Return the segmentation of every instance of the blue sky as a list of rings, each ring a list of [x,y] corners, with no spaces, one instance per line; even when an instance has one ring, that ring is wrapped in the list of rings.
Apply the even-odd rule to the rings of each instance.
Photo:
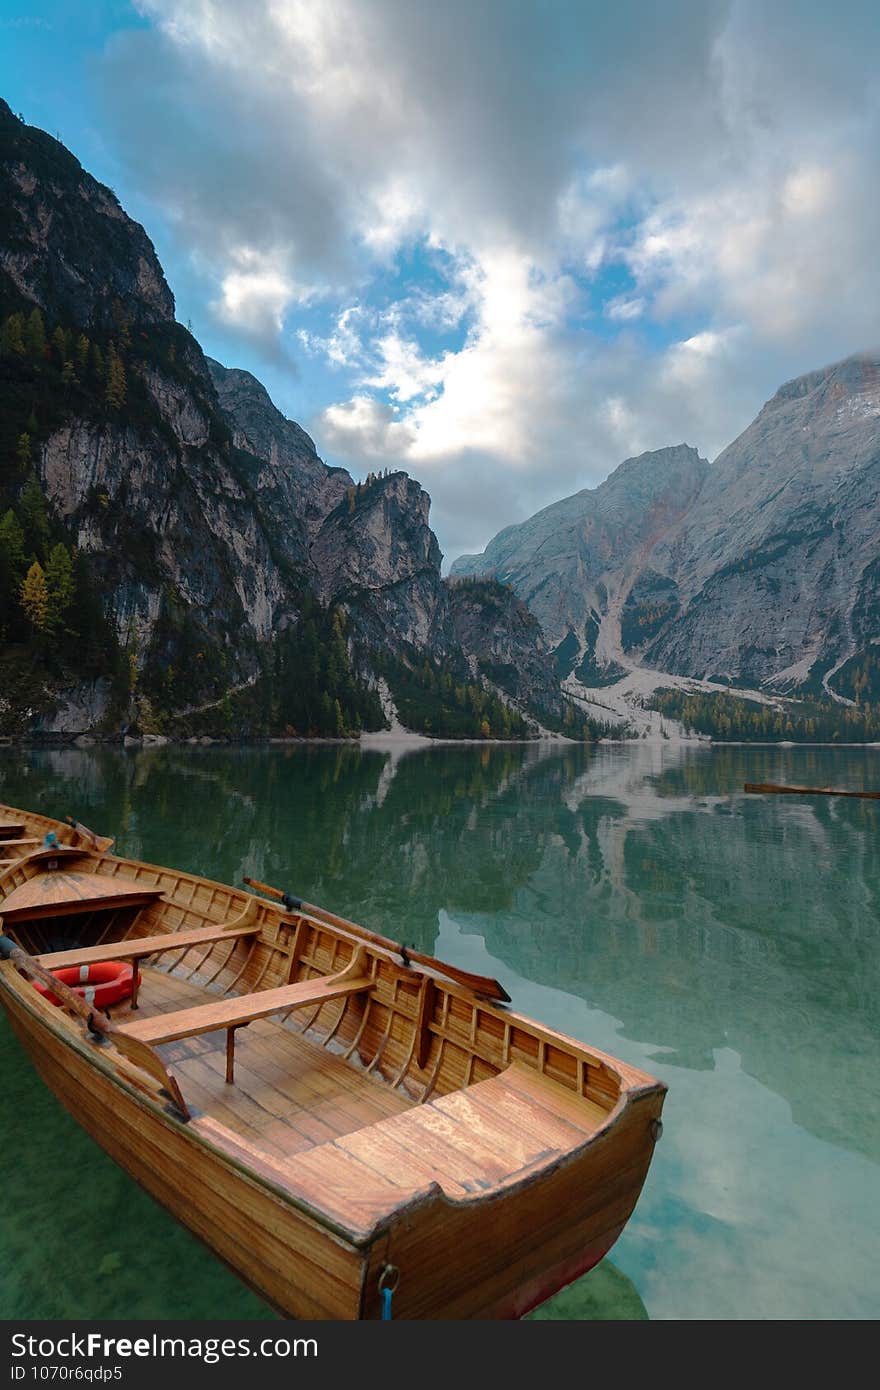
[[[641,0],[444,0],[155,0],[20,4],[0,3],[0,93],[29,121],[57,134],[96,177],[110,184],[155,242],[179,311],[212,356],[255,372],[282,410],[310,430],[323,457],[360,475],[372,468],[404,467],[432,493],[432,521],[448,558],[483,545],[496,531],[573,490],[596,484],[626,456],[686,440],[714,458],[785,379],[878,342],[880,211],[876,153],[880,131],[880,7],[848,0],[829,8],[812,0],[668,0],[662,8]]]

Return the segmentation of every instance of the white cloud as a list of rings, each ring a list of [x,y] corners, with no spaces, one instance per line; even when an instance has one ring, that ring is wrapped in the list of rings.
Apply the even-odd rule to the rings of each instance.
[[[402,243],[419,234],[424,225],[424,210],[418,198],[402,178],[392,178],[373,195],[371,208],[360,229],[360,234],[366,246],[380,257],[391,258]]]
[[[234,267],[225,273],[222,280],[220,297],[210,306],[219,317],[229,323],[241,325],[249,333],[260,333],[268,329],[279,335],[283,326],[284,313],[290,303],[297,297],[296,286],[284,269],[284,257],[279,257],[274,263],[272,258],[248,248],[242,248],[233,255]]]
[[[741,327],[695,335],[646,360],[638,343],[624,339],[584,353],[566,325],[567,294],[533,279],[528,261],[498,254],[470,269],[472,328],[463,347],[436,360],[419,358],[412,343],[400,357],[384,353],[382,374],[364,373],[357,394],[326,409],[311,425],[313,433],[356,470],[387,464],[406,468],[421,480],[434,498],[433,524],[452,554],[483,547],[503,522],[525,517],[558,496],[601,481],[613,461],[681,440],[716,453],[728,442],[743,411],[743,387],[731,388],[729,376],[742,377],[742,363],[751,359],[748,336]],[[381,385],[399,405],[385,404],[369,393]],[[746,373],[746,392],[755,389]]]
[[[713,375],[717,376],[720,368],[735,361],[736,347],[743,334],[742,327],[732,327],[720,332],[707,330],[670,346],[661,360],[661,377],[671,389],[679,385],[689,389],[702,389]]]
[[[416,341],[402,338],[396,330],[386,334],[375,343],[375,353],[379,360],[379,368],[376,374],[367,378],[365,383],[375,388],[387,390],[392,400],[401,403],[405,403],[434,398],[444,375],[443,360],[432,361],[423,356]]]
[[[455,551],[571,489],[600,480],[623,454],[687,439],[711,456],[730,440],[783,379],[875,341],[880,298],[877,61],[880,11],[874,3],[840,0],[833,11],[813,0],[669,0],[663,7],[625,0],[613,6],[524,3],[513,14],[507,0],[407,0],[138,0],[159,31],[131,30],[110,47],[103,70],[108,110],[142,189],[165,209],[185,247],[209,267],[219,288],[215,313],[270,349],[304,297],[319,294],[336,306],[336,323],[324,335],[300,330],[299,345],[335,368],[339,397],[310,421],[320,447],[355,467],[364,459],[406,465],[430,487],[442,539]],[[438,272],[429,287],[406,283],[390,304],[367,310],[372,284],[390,282],[398,253],[417,244],[436,252]],[[460,333],[456,348],[423,347],[434,330]]]
[[[565,274],[550,280],[536,274],[529,258],[510,249],[491,250],[481,262],[471,259],[457,268],[474,322],[462,347],[433,359],[422,354],[416,342],[393,331],[378,338],[372,345],[374,369],[362,376],[359,385],[387,392],[393,401],[409,406],[406,454],[399,461],[423,472],[431,486],[437,468],[441,479],[444,460],[477,452],[505,460],[508,467],[521,470],[534,463],[544,429],[543,412],[527,425],[524,416],[540,394],[546,412],[552,411],[558,382],[567,390],[571,365],[560,351],[557,335],[562,332],[574,289]],[[329,423],[338,441],[338,406],[325,411],[317,426],[319,434]],[[362,417],[363,397],[358,394],[346,426],[351,439],[350,420]],[[370,451],[375,439],[374,416],[369,416]]]
[[[368,318],[361,306],[352,304],[338,314],[334,330],[326,336],[316,335],[304,329],[297,330],[297,338],[304,349],[311,354],[320,355],[336,368],[354,368],[362,365],[365,359],[365,350],[361,335],[362,328]]]
[[[624,322],[635,320],[643,316],[647,306],[647,300],[639,296],[633,297],[624,295],[613,298],[605,303],[603,310],[605,316],[613,321]]]
[[[637,281],[641,297],[650,298],[657,314],[701,312],[721,323],[746,321],[758,337],[768,343],[810,344],[812,351],[832,356],[865,346],[875,337],[880,274],[871,250],[880,234],[880,200],[877,190],[864,182],[868,169],[850,150],[841,150],[833,164],[794,161],[786,170],[760,169],[719,184],[709,193],[666,199],[641,222],[623,253]]]
[[[346,402],[333,405],[327,408],[321,417],[325,436],[331,449],[355,457],[362,463],[405,457],[412,444],[412,426],[396,420],[394,408],[367,396],[359,395]]]

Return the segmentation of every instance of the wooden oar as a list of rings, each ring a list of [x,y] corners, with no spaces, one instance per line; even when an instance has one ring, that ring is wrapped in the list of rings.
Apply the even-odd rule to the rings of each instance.
[[[337,926],[349,933],[353,933],[372,943],[389,949],[399,954],[406,965],[412,962],[427,966],[436,971],[471,989],[479,995],[502,1002],[510,1002],[510,997],[498,980],[462,970],[438,959],[421,953],[307,902],[281,890],[246,876],[243,880],[245,884],[279,901],[291,912],[300,910],[332,926]]]
[[[861,791],[845,790],[826,787],[822,788],[797,786],[769,783],[744,783],[744,789],[745,793],[770,794],[817,795],[837,796],[880,800],[880,791]]]
[[[88,827],[68,815],[64,817],[64,821],[82,837],[91,841],[95,852],[101,853],[110,847],[113,843],[113,837],[99,836]]]
[[[90,1031],[97,1035],[104,1035],[110,1031],[110,1021],[102,1011],[87,1003],[83,997],[60,980],[8,937],[0,935],[0,959],[9,959],[29,977],[37,979],[49,989],[54,997],[60,1000],[73,1012],[85,1020]]]

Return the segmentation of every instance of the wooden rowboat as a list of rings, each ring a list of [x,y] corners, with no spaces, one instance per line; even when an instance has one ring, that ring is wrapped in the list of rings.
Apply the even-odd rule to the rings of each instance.
[[[0,1000],[38,1072],[71,1113],[115,1160],[275,1308],[296,1318],[377,1319],[392,1288],[394,1318],[517,1318],[597,1263],[616,1240],[636,1204],[658,1136],[666,1086],[640,1071],[515,1013],[497,982],[407,953],[345,920],[286,896],[278,903],[203,878],[114,856],[109,841],[81,827],[0,805]],[[49,970],[114,961],[133,964],[133,993],[108,1016],[63,984],[37,991]]]

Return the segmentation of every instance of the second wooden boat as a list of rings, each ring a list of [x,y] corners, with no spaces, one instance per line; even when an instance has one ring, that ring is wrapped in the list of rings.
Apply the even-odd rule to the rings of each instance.
[[[296,1318],[379,1319],[391,1292],[394,1318],[518,1317],[597,1263],[619,1236],[638,1199],[659,1133],[665,1086],[648,1075],[506,1008],[497,983],[400,950],[343,919],[291,899],[276,903],[191,874],[121,858],[87,828],[0,805],[0,1000],[38,1072],[77,1120],[129,1173],[278,1310]],[[132,967],[108,975],[129,980],[129,994],[104,1013],[90,994],[105,962]],[[76,991],[52,971],[80,972]]]

